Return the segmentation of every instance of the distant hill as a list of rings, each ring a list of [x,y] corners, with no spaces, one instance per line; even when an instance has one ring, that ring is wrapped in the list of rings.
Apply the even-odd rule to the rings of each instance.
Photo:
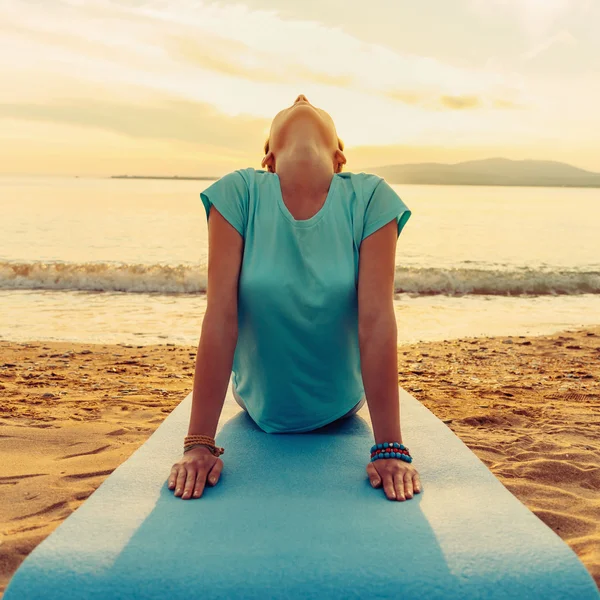
[[[216,180],[220,178],[216,176],[180,176],[176,175],[172,176],[164,176],[158,175],[154,176],[150,175],[128,175],[111,175],[110,178],[117,179],[155,179],[178,180]]]
[[[479,185],[516,186],[590,187],[600,187],[600,174],[584,170],[561,162],[532,160],[515,161],[501,158],[484,159],[453,164],[430,163],[390,165],[365,169],[361,171],[375,174],[385,178],[388,183],[395,184]]]

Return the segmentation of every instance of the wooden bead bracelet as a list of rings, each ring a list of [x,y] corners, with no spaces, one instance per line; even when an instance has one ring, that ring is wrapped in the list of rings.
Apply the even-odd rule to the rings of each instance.
[[[205,435],[193,434],[185,437],[184,442],[184,453],[195,447],[202,446],[208,447],[212,454],[218,457],[225,452],[224,448],[217,446],[214,438]]]

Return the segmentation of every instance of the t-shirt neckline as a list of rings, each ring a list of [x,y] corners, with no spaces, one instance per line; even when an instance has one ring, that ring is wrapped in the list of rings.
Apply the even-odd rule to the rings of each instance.
[[[334,173],[331,181],[326,199],[323,205],[318,212],[308,219],[300,220],[295,219],[283,201],[280,178],[277,173],[272,173],[275,177],[274,179],[278,204],[284,216],[296,227],[308,227],[313,225],[319,221],[324,216],[329,205],[330,205],[337,179],[337,173]]]

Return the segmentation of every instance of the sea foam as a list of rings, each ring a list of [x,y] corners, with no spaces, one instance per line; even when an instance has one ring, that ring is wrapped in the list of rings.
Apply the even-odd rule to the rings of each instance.
[[[205,294],[207,287],[207,265],[130,264],[124,263],[96,262],[76,263],[40,261],[28,262],[0,261],[0,289],[11,290],[74,290],[104,292],[177,294]],[[600,271],[541,268],[506,269],[461,267],[413,267],[401,266],[396,268],[395,283],[395,292],[416,295],[498,295],[505,296],[528,295],[572,295],[600,293]]]

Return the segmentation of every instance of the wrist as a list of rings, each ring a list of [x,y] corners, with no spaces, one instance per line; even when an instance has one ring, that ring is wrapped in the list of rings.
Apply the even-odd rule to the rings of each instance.
[[[224,448],[217,446],[214,438],[210,436],[200,435],[187,435],[184,440],[184,453],[188,450],[198,446],[202,446],[206,447],[217,457],[224,453]]]
[[[401,432],[397,430],[387,431],[374,433],[374,441],[376,444],[388,442],[397,442],[403,445],[403,441]]]
[[[381,459],[386,459],[390,458],[403,460],[406,462],[412,462],[412,456],[411,456],[408,448],[403,444],[396,442],[384,442],[372,446],[370,450],[371,462]]]
[[[214,456],[214,454],[213,450],[209,447],[205,445],[195,445],[187,449],[184,448],[183,454],[191,453],[202,454],[209,454],[213,456]]]

